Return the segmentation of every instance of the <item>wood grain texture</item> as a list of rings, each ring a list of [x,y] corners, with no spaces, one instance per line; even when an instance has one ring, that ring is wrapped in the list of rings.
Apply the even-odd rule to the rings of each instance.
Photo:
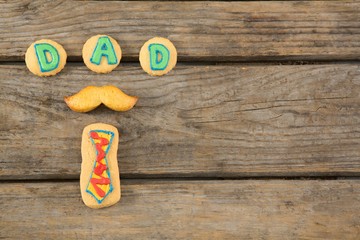
[[[6,183],[0,185],[0,204],[1,210],[0,239],[90,239],[213,239],[360,239],[360,180],[320,181],[274,181],[187,181],[183,182],[169,181],[123,181],[123,196],[120,202],[112,207],[99,210],[89,209],[81,201],[78,182],[54,183]]]
[[[230,2],[184,2],[118,1],[102,2],[94,1],[39,1],[21,0],[2,3],[0,10],[0,60],[23,60],[26,49],[33,41],[48,37],[62,44],[72,60],[80,60],[82,46],[89,37],[100,33],[109,34],[119,41],[123,51],[124,59],[138,59],[138,53],[144,42],[155,36],[170,38],[177,48],[180,61],[193,61],[197,60],[216,61],[241,61],[297,59],[302,60],[327,60],[360,59],[360,16],[358,12],[360,5],[359,1],[312,1],[302,2],[298,1]]]
[[[356,64],[333,64],[335,65],[273,66],[225,65],[221,66],[179,66],[168,75],[158,78],[146,75],[139,66],[122,66],[106,76],[94,73],[82,66],[67,66],[62,73],[53,78],[42,78],[34,76],[22,65],[0,65],[0,118],[0,179],[45,179],[49,178],[78,179],[81,160],[80,149],[82,129],[89,124],[102,121],[119,128],[120,138],[118,157],[121,174],[124,178],[143,177],[233,177],[256,176],[360,176],[360,67]],[[63,97],[73,94],[88,85],[100,85],[113,84],[129,94],[140,98],[133,110],[121,113],[112,111],[102,106],[87,114],[72,112],[63,101]]]

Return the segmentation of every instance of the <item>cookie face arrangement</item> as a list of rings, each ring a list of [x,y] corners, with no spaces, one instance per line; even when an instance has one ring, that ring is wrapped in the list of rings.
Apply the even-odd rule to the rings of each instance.
[[[82,54],[83,60],[86,66],[91,70],[98,73],[109,73],[119,65],[122,56],[122,52],[120,46],[116,41],[116,40],[106,35],[97,35],[88,39],[84,45],[82,50]]]
[[[42,39],[35,42],[30,45],[26,52],[25,56],[25,60],[27,68],[34,74],[40,76],[51,76],[55,75],[61,71],[64,67],[66,63],[67,55],[63,47],[59,44],[51,40],[46,39]]]
[[[156,37],[147,41],[142,47],[140,51],[139,58],[140,64],[144,71],[153,76],[160,76],[166,74],[174,68],[177,62],[177,53],[176,49],[172,43],[168,39]]]
[[[85,205],[91,208],[101,208],[113,205],[119,201],[121,197],[119,169],[117,159],[117,152],[119,139],[119,135],[117,129],[111,125],[99,123],[89,125],[84,128],[82,136],[81,151],[82,159],[80,179],[81,196]]]
[[[81,151],[82,159],[80,179],[80,188],[83,201],[85,205],[91,208],[101,208],[113,205],[119,201],[121,197],[119,169],[117,159],[117,152],[119,141],[119,134],[117,129],[113,126],[102,123],[95,123],[85,127],[82,134]],[[71,110],[82,113],[91,111],[102,104],[115,111],[127,111],[133,108],[139,99],[134,96],[129,96],[116,87],[111,85],[98,87],[94,86],[88,86],[71,96],[64,97],[64,100]],[[66,63],[67,55],[63,47],[59,44],[51,40],[43,39],[32,43],[26,52],[25,57],[26,64],[29,70],[34,74],[42,77],[55,75],[63,69]],[[84,45],[82,51],[83,60],[86,66],[91,70],[98,73],[109,73],[119,65],[122,56],[122,52],[119,44],[112,37],[105,35],[97,35],[88,39]],[[156,37],[146,42],[141,49],[139,59],[142,67],[144,71],[153,76],[160,76],[165,74],[172,70],[175,66],[177,61],[177,52],[174,46],[168,39]]]

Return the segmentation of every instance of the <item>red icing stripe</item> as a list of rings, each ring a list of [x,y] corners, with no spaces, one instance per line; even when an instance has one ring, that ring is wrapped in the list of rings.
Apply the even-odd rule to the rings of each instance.
[[[104,197],[105,196],[105,192],[100,188],[97,186],[98,184],[101,185],[106,185],[110,184],[110,180],[109,178],[105,178],[101,176],[101,178],[99,179],[95,178],[91,178],[90,181],[98,195],[101,197]]]
[[[93,139],[100,140],[100,142],[95,144],[95,145],[97,152],[97,156],[96,160],[98,164],[94,170],[95,175],[99,176],[100,178],[101,179],[95,178],[91,178],[90,181],[94,188],[96,192],[100,197],[104,197],[105,196],[105,192],[100,188],[96,185],[106,185],[110,184],[110,179],[105,177],[101,176],[103,173],[107,168],[107,166],[101,163],[101,160],[105,158],[106,154],[102,147],[108,145],[109,141],[105,138],[100,137],[97,132],[90,132],[90,137]]]

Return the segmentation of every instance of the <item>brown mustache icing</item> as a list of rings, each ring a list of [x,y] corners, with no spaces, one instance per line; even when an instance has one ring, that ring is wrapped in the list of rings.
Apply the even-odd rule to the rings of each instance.
[[[104,86],[100,87],[92,86],[88,86],[81,90],[77,93],[71,96],[63,98],[64,100],[71,110],[78,112],[88,112],[96,108],[102,103],[109,108],[115,111],[127,111],[131,109],[137,103],[138,97],[128,95],[123,92],[118,88],[110,85],[111,86]]]

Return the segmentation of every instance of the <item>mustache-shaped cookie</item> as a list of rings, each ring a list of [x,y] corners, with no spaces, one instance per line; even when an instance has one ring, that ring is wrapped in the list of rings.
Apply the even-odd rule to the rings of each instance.
[[[88,112],[96,108],[102,103],[109,108],[115,111],[127,111],[131,109],[137,103],[138,97],[128,95],[124,93],[118,88],[114,86],[104,86],[100,87],[92,86],[88,86],[72,96],[67,97],[63,98],[70,109],[76,112]]]

